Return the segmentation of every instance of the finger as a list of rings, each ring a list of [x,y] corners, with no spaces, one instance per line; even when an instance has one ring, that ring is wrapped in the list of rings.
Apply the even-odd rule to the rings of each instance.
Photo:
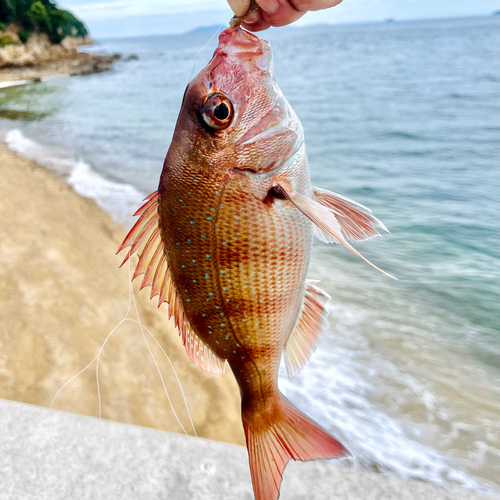
[[[234,12],[235,16],[240,17],[247,13],[250,7],[250,0],[227,0],[229,5],[233,12]]]
[[[343,0],[289,0],[295,9],[299,11],[316,11],[325,9],[333,7],[339,5]]]
[[[242,24],[243,27],[248,30],[254,32],[262,31],[267,29],[271,27],[271,26],[262,16],[260,9],[250,15]]]
[[[304,15],[307,11],[299,11],[294,7],[290,4],[288,0],[279,0],[279,9],[275,12],[271,12],[263,7],[261,7],[262,18],[271,26],[279,27],[280,26],[284,26],[290,24],[294,22]],[[264,0],[259,0],[259,4],[264,4]]]
[[[283,8],[284,4],[288,4],[288,0],[281,1],[279,0],[258,0],[258,3],[261,9],[268,14],[276,14],[279,10]]]

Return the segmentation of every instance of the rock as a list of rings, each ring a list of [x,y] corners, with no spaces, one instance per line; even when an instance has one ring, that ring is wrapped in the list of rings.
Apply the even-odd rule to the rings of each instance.
[[[135,61],[135,60],[139,60],[139,56],[136,54],[132,54],[128,56],[124,59],[124,62]]]

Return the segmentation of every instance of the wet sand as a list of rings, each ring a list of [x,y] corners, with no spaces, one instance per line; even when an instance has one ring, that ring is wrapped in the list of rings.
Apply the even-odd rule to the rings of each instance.
[[[123,256],[114,255],[126,231],[117,224],[91,200],[78,196],[70,186],[33,162],[22,158],[0,144],[0,397],[48,407],[59,388],[88,364],[97,354],[107,336],[126,314],[129,302],[128,268],[118,268]],[[183,432],[170,407],[155,365],[137,323],[125,322],[113,333],[102,352],[99,368],[99,376],[103,418],[176,432]],[[166,306],[158,310],[155,302],[150,302],[148,291],[138,292],[136,287],[137,306],[142,320],[168,354],[182,383],[197,433],[201,437],[243,445],[244,439],[240,418],[239,393],[230,369],[222,379],[200,369],[189,360],[173,324],[167,320]],[[99,414],[95,368],[95,364],[65,388],[55,401],[54,408],[95,416]],[[183,398],[170,365],[152,339],[145,333],[164,378],[170,397],[184,427],[192,433]]]

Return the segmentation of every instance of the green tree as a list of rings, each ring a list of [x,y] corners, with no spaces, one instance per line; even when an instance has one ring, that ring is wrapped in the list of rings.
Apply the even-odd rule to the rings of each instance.
[[[23,34],[22,41],[28,40],[30,32],[39,31],[47,34],[53,43],[58,43],[66,36],[86,36],[88,32],[84,24],[71,13],[63,9],[59,9],[55,3],[49,0],[0,0],[0,23],[11,24],[16,24],[21,30]]]

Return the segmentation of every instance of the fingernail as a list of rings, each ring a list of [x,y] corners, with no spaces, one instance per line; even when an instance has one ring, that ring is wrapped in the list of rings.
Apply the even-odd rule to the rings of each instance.
[[[250,0],[228,0],[228,3],[233,12],[234,12],[235,16],[240,17],[247,13],[248,12],[250,5]]]
[[[269,14],[274,14],[278,11],[280,7],[280,3],[279,0],[259,0],[259,4],[262,10]]]

